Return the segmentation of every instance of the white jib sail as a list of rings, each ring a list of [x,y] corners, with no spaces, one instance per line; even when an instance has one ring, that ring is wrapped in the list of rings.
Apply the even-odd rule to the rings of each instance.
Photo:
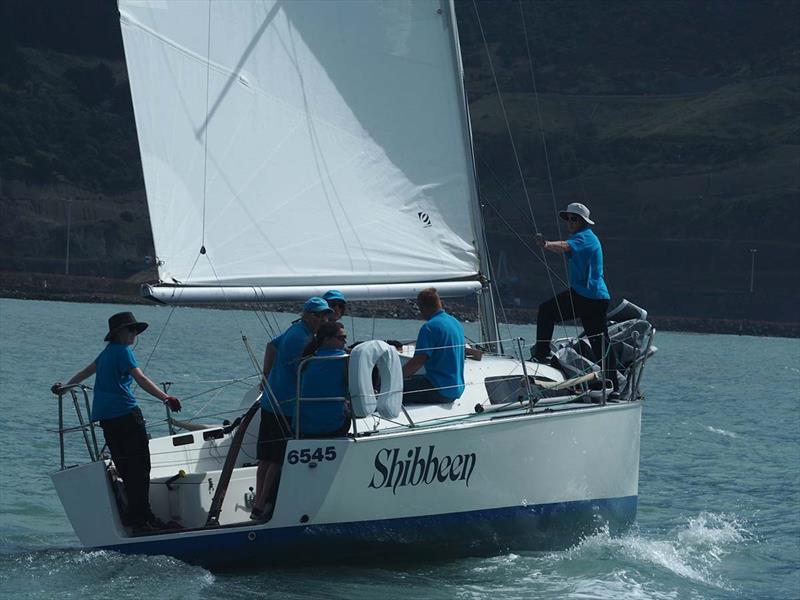
[[[119,0],[119,7],[160,278],[165,282],[212,286],[270,286],[397,283],[475,278],[479,268],[469,202],[475,186],[463,118],[463,105],[447,0],[342,1],[270,0],[229,1],[213,0]]]

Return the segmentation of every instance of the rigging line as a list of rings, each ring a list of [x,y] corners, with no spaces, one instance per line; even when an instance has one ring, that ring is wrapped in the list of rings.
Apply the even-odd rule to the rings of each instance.
[[[534,64],[530,49],[530,46],[522,0],[519,0],[519,4],[527,54],[529,70],[533,89],[536,108],[548,179],[551,195],[555,220],[559,239],[562,239],[562,232],[553,180],[548,148],[545,133],[538,89],[536,82]],[[566,255],[562,253],[561,258],[566,278],[569,278]],[[575,314],[574,302],[570,293],[570,302],[573,314]],[[579,334],[578,333],[577,323],[575,326],[575,335]],[[560,315],[563,323],[563,314]],[[559,313],[561,313],[560,306],[559,307]]]
[[[259,376],[258,373],[235,380],[232,380],[222,385],[218,386],[184,397],[184,400],[192,399],[212,392],[219,391],[225,388],[242,383]]]
[[[253,311],[259,324],[262,328],[270,337],[274,337],[274,333],[266,315],[266,310],[262,310],[262,305],[258,299],[258,293],[257,289],[254,285],[252,288],[256,299],[256,306],[254,311]]]
[[[485,159],[482,154],[475,152],[484,167],[492,177],[497,185],[507,198],[515,209],[520,213],[521,217],[529,221],[529,216],[525,212],[517,203],[515,199],[515,195],[504,185],[500,178]]]
[[[530,49],[529,39],[522,0],[519,0],[519,4],[527,54],[529,70],[531,79],[535,102],[540,133],[543,149],[548,180],[549,185],[553,202],[554,215],[558,232],[560,238],[562,234],[560,220],[558,217],[558,210],[556,202],[556,192],[555,192],[547,142],[544,127],[539,95],[535,77],[535,72],[533,64],[533,60]]]
[[[548,270],[562,284],[568,287],[568,283],[566,282],[556,273],[551,268],[543,258],[534,250],[502,215],[497,207],[496,207],[490,202],[484,198],[484,202],[494,210],[498,216],[508,228],[534,257],[542,263],[546,270]]]
[[[472,1],[487,58],[501,109],[514,156],[518,172],[528,206],[535,231],[538,235],[539,231],[533,211],[532,204],[514,140],[506,110],[505,105],[496,75],[493,63],[480,16],[477,5],[476,0]]]
[[[207,193],[207,174],[208,152],[208,137],[210,126],[208,122],[209,114],[210,64],[211,25],[211,0],[208,1],[207,49],[206,56],[206,93],[205,104],[206,102],[205,112],[206,126],[203,132],[204,160],[203,169],[203,201],[201,239],[201,246],[205,246],[206,203]]]
[[[204,248],[201,254],[205,255],[216,281],[219,287],[222,292],[226,302],[228,301],[227,295],[225,291],[225,287],[222,285],[215,268],[211,260],[210,255]],[[240,338],[241,339],[247,355],[250,359],[250,351],[247,342],[246,336],[240,322],[236,314],[237,310],[232,310],[234,319],[239,330]],[[260,375],[259,370],[255,364],[256,368],[256,373]]]
[[[266,310],[261,307],[257,301],[256,305],[256,309],[254,311],[255,316],[259,324],[267,335],[271,338],[275,337],[273,328],[271,324],[268,319]]]
[[[271,339],[277,336],[281,330],[280,325],[273,311],[267,311],[267,301],[259,299],[259,292],[254,286],[253,288],[256,298],[256,316],[260,323],[263,318],[262,326],[269,335]],[[262,290],[261,297],[266,298]],[[271,316],[272,321],[269,320]]]
[[[147,368],[167,328],[172,317],[179,304],[185,288],[182,286],[179,288],[177,301],[173,304],[167,318],[158,335],[152,349],[145,362],[144,367],[142,367],[143,372]],[[190,279],[199,259],[200,254],[198,253],[192,266],[185,280]]]
[[[281,333],[282,329],[274,310],[268,310],[268,304],[265,300],[261,304],[262,309],[262,313],[265,318],[270,329],[272,339]]]
[[[490,52],[477,6],[476,0],[473,0],[473,5],[490,69],[510,141],[520,179],[529,209],[531,219],[536,235],[540,234],[533,210],[530,196],[522,169],[505,107]],[[546,272],[553,296],[557,296],[549,267]],[[547,264],[545,250],[540,249],[544,263]]]
[[[556,273],[550,268],[546,260],[546,257],[543,252],[537,252],[526,243],[520,235],[502,214],[498,207],[494,205],[482,195],[482,201],[489,205],[508,228],[539,261],[543,263],[548,273],[552,272],[559,282],[565,285],[569,285]],[[486,169],[492,176],[502,192],[513,202],[513,196],[504,185],[491,167],[486,161],[481,154],[476,153],[479,158]],[[551,279],[551,289],[555,295],[555,290]]]
[[[200,253],[205,256],[211,269],[215,279],[219,287],[223,294],[226,303],[228,302],[228,298],[225,290],[225,286],[223,286],[221,281],[211,260],[208,251],[204,251]],[[239,330],[240,336],[245,337],[243,329],[236,314],[239,311],[235,310],[230,311],[233,313],[234,319]]]
[[[358,339],[356,337],[355,321],[354,317],[351,312],[348,316],[349,316],[351,324],[351,329],[350,334],[352,339],[354,340]]]
[[[498,283],[493,286],[489,286],[489,294],[495,293],[499,304],[502,317],[507,329],[508,336],[511,337],[510,325],[507,318],[500,293]],[[488,261],[488,273],[490,281],[495,281],[493,265],[492,264],[492,254],[487,244],[486,249]]]
[[[523,241],[523,243],[539,261],[544,264],[550,287],[554,297],[557,295],[552,277],[555,276],[558,281],[569,288],[569,284],[560,277],[554,270],[550,268],[545,251],[541,247],[537,253]],[[500,189],[513,202],[513,197],[497,175],[482,155],[476,153],[484,166],[493,178]],[[496,212],[510,230],[514,231],[512,226],[506,220],[502,215],[497,207],[493,206],[489,201],[484,198],[484,201],[488,203]],[[559,304],[557,308],[559,314],[559,318],[564,322],[564,316]],[[566,258],[563,256],[565,271],[566,269]],[[522,241],[520,235],[514,232],[517,237]],[[566,271],[566,278],[568,281],[568,271]],[[572,307],[574,315],[574,304]],[[577,334],[577,325],[576,327],[576,336]],[[519,210],[519,206],[515,207]],[[571,294],[570,301],[572,302]]]
[[[191,421],[195,420],[208,406],[212,401],[216,400],[219,396],[223,390],[223,388],[218,388],[214,394],[196,411],[194,415],[193,415],[187,420]]]

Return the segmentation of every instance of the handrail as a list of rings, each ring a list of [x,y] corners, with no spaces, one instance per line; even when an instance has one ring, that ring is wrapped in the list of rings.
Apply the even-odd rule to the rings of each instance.
[[[100,451],[98,447],[94,424],[91,418],[91,410],[87,390],[92,388],[79,383],[61,386],[52,392],[58,396],[59,408],[59,440],[61,464],[61,470],[66,470],[65,457],[64,433],[81,430],[91,463],[100,460]],[[64,428],[64,421],[63,398],[67,393],[71,396],[79,423],[76,427]],[[89,422],[85,422],[77,395],[77,389],[82,391],[87,414]]]

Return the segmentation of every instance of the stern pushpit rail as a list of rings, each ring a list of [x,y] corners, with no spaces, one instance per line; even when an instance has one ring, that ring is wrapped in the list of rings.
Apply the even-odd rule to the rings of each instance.
[[[73,384],[60,387],[52,392],[58,396],[59,427],[58,428],[60,452],[61,471],[68,468],[65,463],[65,453],[64,434],[78,431],[82,432],[87,451],[91,462],[100,461],[100,452],[95,431],[95,426],[90,417],[91,413],[88,391],[93,388],[82,384]],[[70,396],[79,423],[76,427],[64,427],[64,398],[66,394]],[[85,420],[78,396],[79,390],[82,394],[87,417]]]

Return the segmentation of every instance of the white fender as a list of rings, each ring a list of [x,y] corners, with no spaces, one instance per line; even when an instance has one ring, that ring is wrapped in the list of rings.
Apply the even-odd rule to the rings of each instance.
[[[348,372],[350,393],[354,417],[364,418],[376,411],[384,418],[393,419],[398,417],[401,413],[403,386],[402,369],[398,352],[392,347],[380,340],[372,340],[357,345],[351,352]],[[373,388],[372,374],[374,366],[378,368],[381,381],[381,391],[376,398]]]

